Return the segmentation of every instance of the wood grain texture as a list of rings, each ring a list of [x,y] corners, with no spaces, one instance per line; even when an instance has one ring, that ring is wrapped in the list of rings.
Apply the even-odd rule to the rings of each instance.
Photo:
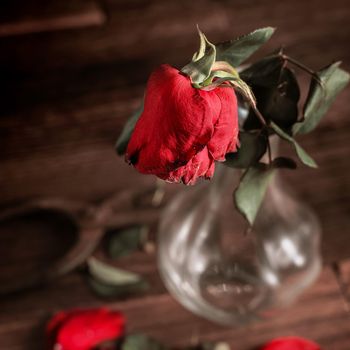
[[[313,339],[322,345],[325,350],[347,350],[350,337],[350,314],[344,307],[342,297],[339,292],[338,284],[330,268],[325,268],[316,284],[308,290],[300,300],[291,307],[265,321],[240,327],[220,327],[197,317],[185,310],[167,294],[158,282],[153,279],[153,288],[147,296],[130,298],[124,301],[104,302],[98,300],[88,289],[81,276],[75,274],[65,277],[51,286],[38,291],[34,291],[23,296],[15,296],[0,301],[0,305],[2,312],[0,316],[0,340],[2,345],[11,350],[16,349],[42,349],[43,325],[51,313],[68,307],[97,307],[103,305],[123,311],[128,319],[128,331],[133,332],[144,332],[171,346],[183,346],[201,340],[226,340],[232,345],[232,349],[243,350],[252,349],[274,337],[285,335],[296,335]],[[145,269],[154,268],[150,263],[152,259],[148,259],[149,263],[145,264],[143,268],[135,269],[147,276]]]
[[[16,0],[8,1],[5,0],[2,4],[2,11],[0,15],[0,37],[4,37],[18,35],[68,29],[102,25],[105,21],[106,17],[101,7],[100,8],[94,0],[76,0],[63,2],[55,0],[50,0],[39,3],[34,0],[29,0],[25,2]]]
[[[148,75],[155,66],[166,62],[181,67],[198,47],[198,41],[195,27],[197,23],[213,42],[222,41],[267,25],[275,26],[278,30],[271,41],[252,58],[258,58],[283,44],[289,54],[317,70],[331,61],[341,59],[345,69],[350,69],[349,26],[350,8],[347,0],[322,1],[232,0],[165,1],[161,0],[103,0],[95,3],[106,12],[107,20],[103,26],[67,28],[0,38],[0,195],[0,208],[41,196],[63,196],[78,200],[98,202],[113,192],[136,185],[145,188],[155,182],[153,177],[140,175],[116,156],[113,148],[115,140],[129,114],[139,105]],[[267,321],[239,328],[222,328],[197,318],[180,307],[166,292],[156,272],[155,257],[139,254],[123,261],[119,265],[143,274],[151,282],[152,288],[146,296],[105,303],[92,294],[80,273],[73,273],[46,287],[0,299],[0,346],[8,350],[43,350],[43,325],[51,313],[64,308],[106,305],[120,309],[126,313],[130,330],[143,331],[171,345],[185,345],[196,339],[228,340],[235,350],[250,350],[274,336],[291,335],[305,336],[318,341],[326,350],[349,350],[350,336],[350,319],[336,273],[327,265],[317,282],[296,305]],[[313,155],[320,167],[317,171],[303,168],[284,174],[293,190],[315,209],[323,224],[323,252],[326,264],[339,263],[343,283],[348,286],[350,247],[350,180],[349,176],[350,132],[350,90],[349,86],[339,97],[325,120],[315,132],[300,141],[304,148]],[[62,224],[54,221],[53,234],[41,240],[39,236],[45,229],[41,224],[28,237],[22,229],[23,241],[18,242],[11,235],[11,225],[0,230],[0,250],[4,259],[0,259],[1,279],[50,262],[61,250],[56,240]],[[76,18],[78,11],[57,10],[44,0],[32,2],[31,8],[21,13],[5,11],[5,6],[15,2],[7,1],[0,4],[1,23],[9,22],[14,14],[26,19],[26,14],[47,20],[60,13]],[[302,88],[307,88],[308,80],[299,72]],[[281,145],[283,154],[293,154],[286,145]],[[61,244],[70,243],[67,234],[62,234]],[[16,247],[22,251],[27,244],[29,250],[19,256]],[[86,1],[69,2],[77,8]],[[45,2],[48,7],[45,17],[42,6]],[[181,188],[172,186],[171,191],[176,192]],[[3,251],[8,243],[13,249]],[[64,6],[65,2],[53,1]]]
[[[340,291],[340,293],[342,296],[344,305],[344,309],[349,313],[350,313],[350,259],[348,259],[338,262],[334,262],[332,266],[335,276],[336,276]]]

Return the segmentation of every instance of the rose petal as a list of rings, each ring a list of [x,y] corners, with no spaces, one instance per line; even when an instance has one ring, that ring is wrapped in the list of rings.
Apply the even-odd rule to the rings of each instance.
[[[81,310],[72,310],[68,312],[62,312],[55,315],[48,324],[47,328],[49,341],[49,349],[76,350],[88,350],[92,349],[97,345],[105,341],[116,339],[122,335],[124,330],[124,317],[118,312],[111,311],[103,309]]]
[[[317,344],[309,340],[303,338],[297,337],[284,337],[282,338],[278,338],[271,341],[262,347],[261,350],[321,350],[320,346]]]
[[[190,79],[182,74],[176,69],[168,65],[162,65],[152,73],[147,85],[145,99],[144,110],[135,127],[127,148],[126,158],[140,173],[152,174],[171,182],[182,182],[186,184],[194,184],[199,177],[212,178],[215,167],[214,160],[223,161],[226,153],[235,151],[238,137],[238,117],[237,100],[234,90],[228,87],[219,87],[209,92],[192,87]]]
[[[189,78],[184,76],[176,69],[168,65],[161,65],[150,77],[146,92],[144,110],[135,128],[127,148],[126,158],[142,173],[165,174],[185,164],[208,143],[214,129],[212,120],[214,115],[219,115],[220,107],[220,100],[214,92],[204,92],[192,87]]]
[[[182,181],[185,185],[191,185],[195,184],[198,178],[202,177],[207,178],[211,178],[213,175],[215,167],[214,161],[211,157],[206,146],[201,151],[194,156],[186,165],[179,168],[169,173],[164,179],[171,182],[178,182]]]
[[[230,88],[221,87],[214,90],[221,102],[221,109],[219,117],[214,126],[214,132],[208,144],[208,148],[211,155],[216,161],[224,161],[227,153],[235,152],[237,150],[238,136],[238,131],[239,131],[237,111],[238,111],[237,100],[234,90]]]

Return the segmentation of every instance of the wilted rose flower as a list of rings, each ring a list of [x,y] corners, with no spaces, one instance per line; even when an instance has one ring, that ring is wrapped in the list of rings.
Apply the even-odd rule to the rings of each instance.
[[[178,70],[168,65],[161,65],[149,78],[145,95],[144,110],[136,125],[128,145],[126,153],[126,160],[133,164],[138,171],[145,174],[153,174],[170,182],[182,182],[186,184],[193,184],[200,177],[209,178],[213,176],[215,166],[214,161],[225,161],[225,154],[236,151],[238,132],[238,119],[237,100],[234,90],[228,86],[221,86],[209,91],[200,90],[192,87],[190,78],[184,75]]]
[[[97,345],[106,341],[115,340],[123,335],[125,321],[123,315],[119,312],[103,309],[79,310],[75,310],[59,312],[51,319],[47,325],[47,334],[49,350],[87,350],[94,349]]]
[[[282,338],[278,338],[271,341],[262,347],[261,350],[321,350],[320,346],[317,344],[309,340],[303,338],[297,337],[284,337]]]

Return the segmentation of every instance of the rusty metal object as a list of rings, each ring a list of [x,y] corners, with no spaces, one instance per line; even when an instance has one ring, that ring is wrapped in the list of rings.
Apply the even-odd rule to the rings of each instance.
[[[159,188],[154,188],[143,192],[136,190],[126,190],[116,194],[106,200],[99,205],[92,205],[82,202],[61,198],[51,198],[41,199],[30,202],[18,207],[12,208],[0,213],[0,223],[8,219],[12,219],[34,211],[50,211],[64,214],[68,216],[77,227],[77,242],[62,257],[51,265],[37,271],[18,280],[10,280],[0,285],[0,295],[10,294],[22,290],[45,284],[55,279],[72,271],[83,264],[89,256],[93,254],[105,233],[108,229],[128,226],[138,224],[151,224],[157,221],[160,211],[160,207],[152,205],[152,199],[148,204],[142,203],[142,199],[153,193],[159,193]]]

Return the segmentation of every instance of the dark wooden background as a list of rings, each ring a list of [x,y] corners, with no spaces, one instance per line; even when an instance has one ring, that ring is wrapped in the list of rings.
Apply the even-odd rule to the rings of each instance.
[[[350,70],[350,5],[348,0],[318,1],[286,0],[217,0],[175,1],[153,0],[125,0],[17,1],[3,0],[0,6],[0,207],[5,208],[40,196],[61,196],[94,202],[129,186],[145,186],[153,182],[153,178],[139,175],[115,156],[113,145],[126,118],[139,104],[147,77],[152,69],[163,62],[182,67],[197,48],[198,42],[195,25],[199,25],[212,41],[222,41],[267,25],[275,26],[278,30],[273,38],[255,57],[256,58],[284,44],[288,53],[311,67],[318,69],[334,60],[342,60],[344,69]],[[321,168],[317,171],[304,168],[285,175],[298,194],[314,207],[321,219],[324,231],[322,250],[325,262],[324,271],[315,286],[309,290],[299,302],[282,314],[259,324],[237,328],[223,328],[199,319],[185,311],[167,294],[156,273],[155,257],[141,255],[123,262],[127,267],[144,274],[154,283],[148,295],[110,302],[109,306],[124,310],[129,320],[129,329],[146,332],[171,345],[183,345],[201,339],[230,341],[234,350],[252,349],[272,337],[286,335],[306,336],[317,341],[327,350],[350,350],[349,282],[350,278],[350,184],[349,167],[350,145],[350,87],[338,99],[317,131],[300,142],[313,155]],[[41,290],[1,298],[0,303],[0,347],[8,350],[41,349],[43,342],[43,325],[50,313],[63,308],[105,305],[92,294],[79,273],[74,273]],[[71,232],[59,221],[48,218],[44,224],[37,224],[30,233],[25,227],[18,228],[15,235],[10,225],[0,228],[0,266],[2,281],[9,277],[16,278],[43,263],[47,263],[61,254],[62,244],[69,244]],[[339,274],[334,274],[334,262],[341,268]],[[53,234],[44,235],[51,222]],[[301,75],[302,87],[307,88],[307,80]]]

